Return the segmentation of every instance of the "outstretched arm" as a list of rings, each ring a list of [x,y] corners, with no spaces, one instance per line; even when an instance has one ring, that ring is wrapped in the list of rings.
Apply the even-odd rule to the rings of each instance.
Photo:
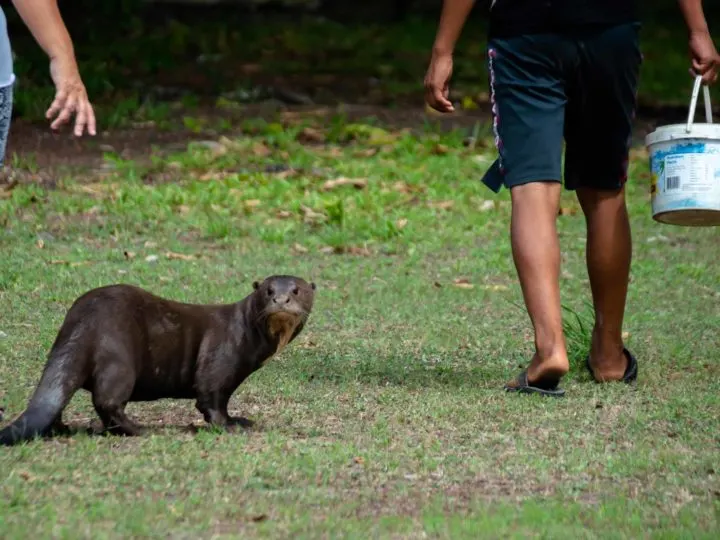
[[[51,124],[53,130],[70,119],[72,112],[76,114],[74,133],[80,137],[86,127],[91,136],[95,134],[95,116],[79,72],[74,52],[73,43],[61,16],[56,0],[13,0],[14,6],[37,42],[49,57],[51,75],[56,87],[56,96],[46,114],[47,119],[57,116]]]

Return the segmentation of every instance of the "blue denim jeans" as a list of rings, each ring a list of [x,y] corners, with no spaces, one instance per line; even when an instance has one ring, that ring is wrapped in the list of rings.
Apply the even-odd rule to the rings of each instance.
[[[13,104],[13,84],[0,88],[0,168],[3,165],[11,120]]]

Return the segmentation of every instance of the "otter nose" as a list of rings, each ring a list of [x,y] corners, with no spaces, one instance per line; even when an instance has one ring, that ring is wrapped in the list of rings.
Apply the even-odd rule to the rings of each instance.
[[[281,294],[274,296],[273,301],[274,303],[279,304],[285,304],[289,303],[290,299],[289,295],[284,294]]]

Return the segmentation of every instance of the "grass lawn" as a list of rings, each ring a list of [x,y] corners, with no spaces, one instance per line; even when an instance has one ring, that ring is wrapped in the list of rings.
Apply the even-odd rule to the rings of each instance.
[[[144,165],[110,156],[104,174],[58,177],[54,186],[21,183],[11,190],[0,188],[0,399],[9,420],[24,408],[67,307],[84,290],[113,282],[134,283],[171,298],[193,302],[232,302],[248,294],[252,280],[283,271],[317,281],[317,304],[304,333],[281,356],[251,377],[232,398],[230,411],[257,420],[257,427],[244,434],[191,433],[186,427],[203,424],[191,401],[131,404],[129,414],[155,430],[142,439],[78,435],[1,450],[0,455],[0,534],[3,538],[48,537],[331,537],[434,537],[715,538],[720,530],[720,366],[720,246],[716,230],[677,228],[655,224],[650,218],[647,158],[641,147],[633,152],[629,198],[635,242],[627,321],[627,343],[640,359],[638,387],[593,385],[581,366],[588,342],[588,284],[584,267],[584,222],[576,202],[566,194],[559,223],[563,252],[562,289],[573,367],[565,383],[565,400],[504,394],[501,384],[530,358],[532,342],[508,243],[509,208],[507,191],[495,198],[478,180],[493,157],[487,127],[482,127],[475,147],[467,147],[460,133],[390,131],[369,121],[353,123],[339,116],[327,121],[287,117],[244,125],[244,132],[216,142],[192,143],[186,150]],[[87,394],[78,393],[64,416],[72,426],[86,427],[96,418]]]

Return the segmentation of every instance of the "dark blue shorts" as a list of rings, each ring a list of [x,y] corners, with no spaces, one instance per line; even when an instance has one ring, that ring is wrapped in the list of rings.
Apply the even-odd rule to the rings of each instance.
[[[565,144],[564,180],[566,189],[585,187],[615,191],[623,186],[627,178],[628,158],[636,100],[639,71],[642,59],[639,47],[639,24],[631,23],[576,33],[526,35],[504,39],[493,39],[488,42],[490,88],[496,146],[500,155],[484,176],[482,181],[496,193],[503,185],[508,188],[532,182],[561,182],[563,176],[562,151]]]

